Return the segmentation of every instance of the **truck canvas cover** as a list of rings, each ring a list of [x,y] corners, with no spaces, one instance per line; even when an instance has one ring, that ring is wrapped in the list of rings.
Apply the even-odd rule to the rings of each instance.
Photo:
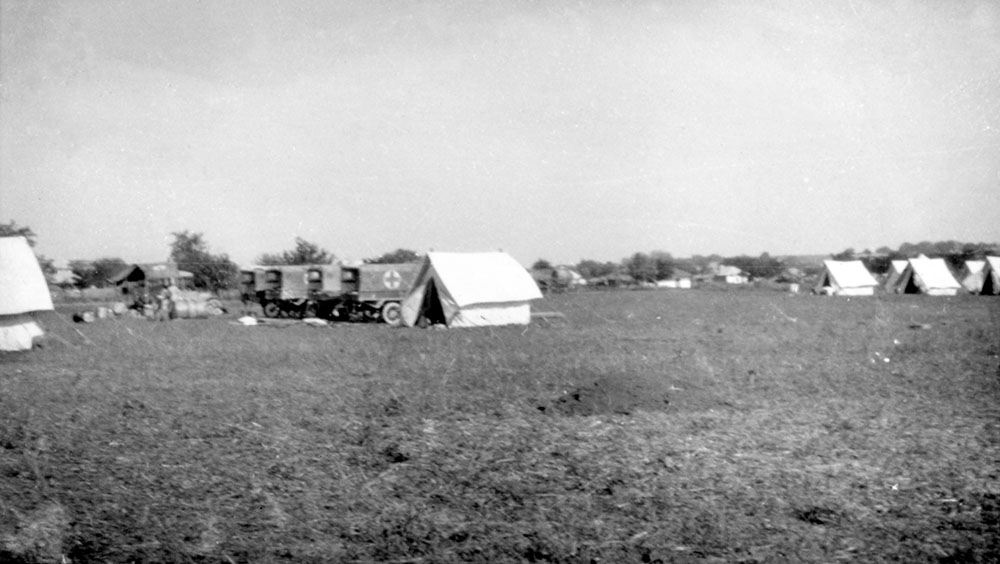
[[[386,300],[394,300],[399,301],[409,293],[420,267],[420,263],[404,264],[366,264],[358,267],[358,301],[375,302]]]

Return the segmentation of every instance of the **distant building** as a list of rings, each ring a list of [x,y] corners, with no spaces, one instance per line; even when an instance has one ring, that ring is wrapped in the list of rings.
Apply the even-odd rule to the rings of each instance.
[[[533,269],[529,272],[541,291],[558,291],[571,289],[588,283],[574,268],[564,265],[559,265],[549,268],[541,268]]]
[[[682,270],[674,270],[669,278],[657,281],[656,286],[660,288],[666,288],[689,289],[692,287],[692,274]]]
[[[68,266],[57,266],[54,273],[47,277],[47,281],[50,286],[56,286],[62,288],[75,286],[79,279]]]
[[[714,275],[715,279],[722,281],[728,284],[747,284],[749,281],[749,277],[739,268],[735,266],[725,265],[719,265],[715,268]]]
[[[194,275],[190,272],[180,270],[175,263],[146,263],[142,264],[131,264],[109,280],[116,286],[124,302],[134,305],[138,299],[147,304],[152,294],[164,287],[174,285],[181,289],[190,289],[193,285]]]

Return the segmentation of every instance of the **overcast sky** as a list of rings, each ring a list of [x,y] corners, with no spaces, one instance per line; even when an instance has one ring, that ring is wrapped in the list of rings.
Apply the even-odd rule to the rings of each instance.
[[[994,0],[638,1],[196,1],[4,0],[0,7],[0,222],[14,220],[38,233],[38,252],[59,260],[120,257],[129,262],[165,260],[174,231],[203,232],[212,250],[247,265],[259,254],[292,248],[298,235],[346,258],[366,258],[401,247],[424,251],[506,250],[522,263],[620,259],[636,251],[666,250],[679,257],[694,254],[813,254],[929,240],[1000,241],[1000,4]]]

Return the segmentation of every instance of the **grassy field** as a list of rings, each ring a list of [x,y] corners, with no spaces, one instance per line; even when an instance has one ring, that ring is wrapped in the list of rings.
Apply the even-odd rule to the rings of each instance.
[[[743,562],[1000,562],[1000,299],[903,296],[843,299],[753,291],[624,291],[548,296],[535,309],[563,312],[566,320],[540,320],[527,327],[462,330],[395,329],[380,325],[242,327],[230,323],[234,317],[157,323],[138,319],[114,319],[81,326],[51,315],[45,322],[53,336],[41,350],[0,356],[0,562]]]

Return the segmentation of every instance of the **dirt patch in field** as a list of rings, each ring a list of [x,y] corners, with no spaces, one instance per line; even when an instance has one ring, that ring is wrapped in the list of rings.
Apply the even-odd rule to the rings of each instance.
[[[538,405],[538,410],[546,413],[584,416],[606,414],[630,414],[635,411],[662,411],[668,408],[670,401],[667,388],[660,383],[648,382],[626,377],[601,377],[581,385],[569,387],[553,398]]]

